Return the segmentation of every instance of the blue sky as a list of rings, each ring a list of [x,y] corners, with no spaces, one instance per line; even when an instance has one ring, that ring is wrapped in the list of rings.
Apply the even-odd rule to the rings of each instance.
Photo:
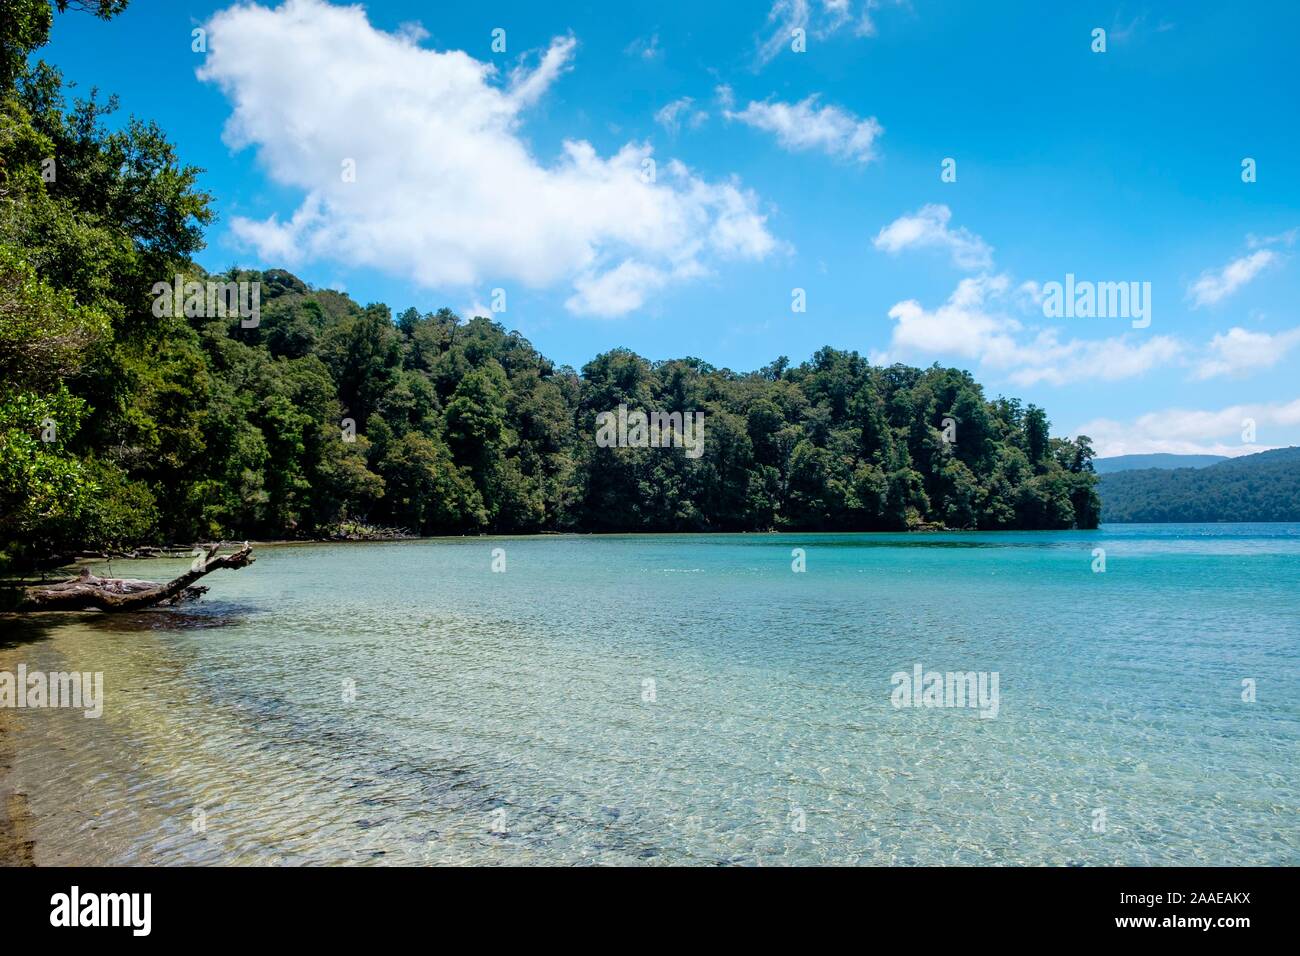
[[[489,314],[494,289],[504,290],[506,310],[492,315],[556,360],[579,366],[601,350],[625,345],[655,360],[690,355],[742,371],[784,354],[799,362],[825,343],[887,360],[969,367],[988,390],[1044,404],[1058,433],[1089,432],[1102,452],[1239,452],[1300,443],[1300,268],[1299,75],[1291,47],[1300,31],[1300,4],[1090,3],[825,0],[630,4],[503,2],[461,4],[375,0],[358,9],[312,0],[239,7],[230,3],[135,0],[108,24],[77,13],[60,16],[45,56],[80,86],[119,94],[124,112],[159,121],[217,201],[203,266],[287,267],[314,285],[344,288],[360,301]],[[1150,283],[1151,325],[1135,329],[1127,317],[1047,318],[1041,305],[1044,286],[1071,273],[1081,281]],[[205,28],[206,52],[193,52],[191,30]],[[941,163],[956,160],[956,182],[941,181]],[[1256,161],[1256,182],[1242,182],[1244,158]],[[1093,52],[1095,28],[1105,29],[1106,52]],[[796,288],[804,290],[806,312],[792,311]],[[492,50],[496,28],[505,30],[505,52]],[[1242,440],[1245,419],[1255,421],[1255,440]]]

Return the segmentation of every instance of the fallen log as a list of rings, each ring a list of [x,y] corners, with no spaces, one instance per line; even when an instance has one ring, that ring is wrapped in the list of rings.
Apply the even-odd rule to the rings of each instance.
[[[253,563],[252,548],[247,542],[241,547],[228,555],[218,555],[220,544],[210,546],[203,555],[195,559],[189,571],[165,583],[128,579],[97,577],[85,567],[78,576],[53,585],[26,588],[16,611],[73,611],[96,610],[111,612],[130,611],[158,605],[172,605],[196,599],[207,591],[206,587],[193,583],[213,571],[225,568],[238,569]]]

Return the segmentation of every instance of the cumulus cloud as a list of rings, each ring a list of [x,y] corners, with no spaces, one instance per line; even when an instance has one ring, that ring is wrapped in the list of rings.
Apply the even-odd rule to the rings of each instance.
[[[1128,332],[1099,338],[1070,337],[1061,325],[1042,321],[1043,286],[1033,280],[1013,284],[1009,275],[984,272],[961,280],[946,302],[929,309],[914,298],[896,303],[887,313],[894,323],[888,350],[872,353],[872,360],[881,364],[904,359],[913,361],[947,357],[970,361],[1018,386],[1063,385],[1083,381],[1107,382],[1137,377],[1159,367],[1174,366],[1190,367],[1193,378],[1201,380],[1222,376],[1239,376],[1278,365],[1300,342],[1300,327],[1275,333],[1250,331],[1235,327],[1199,346],[1168,335],[1141,335]],[[882,229],[873,241],[876,248],[894,254],[913,248],[946,249],[957,266],[974,271],[992,267],[993,251],[980,237],[963,228],[953,229],[948,206],[928,205],[912,214],[904,215]],[[1249,281],[1232,263],[1216,277],[1226,283]],[[1260,244],[1278,244],[1295,240],[1291,233],[1253,241]]]
[[[1206,354],[1197,366],[1195,377],[1202,380],[1219,376],[1240,376],[1250,372],[1276,366],[1300,341],[1300,327],[1277,333],[1253,332],[1234,326],[1228,332],[1215,335],[1207,347]]]
[[[874,241],[875,248],[893,254],[912,248],[941,248],[949,253],[954,264],[962,269],[975,270],[992,268],[993,250],[983,239],[962,227],[954,229],[949,226],[952,213],[948,206],[940,204],[929,204],[912,214],[902,216],[880,230]]]
[[[744,111],[725,111],[727,118],[773,134],[781,146],[790,151],[820,150],[836,158],[865,164],[875,158],[874,142],[885,131],[874,117],[860,118],[845,110],[833,105],[818,106],[819,96],[813,95],[797,103],[788,103],[777,101],[750,102]]]
[[[1195,307],[1217,304],[1251,281],[1263,271],[1279,259],[1279,254],[1269,249],[1260,249],[1254,253],[1231,261],[1221,269],[1208,271],[1189,286],[1188,295]]]
[[[575,313],[586,315],[618,315],[640,308],[650,294],[661,289],[673,281],[701,275],[701,269],[693,263],[684,263],[675,270],[657,268],[632,260],[626,260],[617,266],[602,273],[586,273],[575,280],[575,294],[568,299],[566,306]]]
[[[418,44],[429,38],[431,34],[429,32],[419,20],[405,21],[399,25],[397,31],[398,36],[408,40],[413,43]]]
[[[1008,375],[1010,381],[1023,387],[1039,383],[1062,385],[1080,381],[1110,382],[1139,376],[1149,371],[1173,363],[1185,353],[1185,346],[1172,336],[1157,336],[1145,339],[1128,334],[1093,340],[1073,339],[1062,341],[1055,330],[1043,330],[1014,355],[1013,359],[1019,366]]]
[[[1217,454],[1231,457],[1262,451],[1289,442],[1280,437],[1272,444],[1242,443],[1247,421],[1253,423],[1256,437],[1260,438],[1271,432],[1281,435],[1292,433],[1300,423],[1300,398],[1289,402],[1232,405],[1218,410],[1198,410],[1175,408],[1145,414],[1129,422],[1100,418],[1082,424],[1073,433],[1091,436],[1098,457],[1128,454],[1168,453],[1177,454]]]
[[[1062,385],[1077,381],[1111,381],[1132,377],[1177,359],[1185,349],[1177,340],[1163,336],[1140,338],[1128,334],[1100,339],[1062,339],[1057,329],[1032,329],[1011,313],[1024,291],[1024,285],[1013,288],[1008,275],[964,277],[945,303],[930,311],[914,299],[897,303],[888,313],[895,322],[888,352],[872,355],[875,362],[950,356],[972,361],[1022,387],[1040,383]]]
[[[1022,328],[1021,324],[1005,315],[995,313],[988,308],[990,301],[1006,293],[1010,280],[1005,276],[985,277],[962,279],[946,302],[934,310],[927,310],[915,299],[894,304],[888,314],[895,322],[890,349],[907,354],[947,354],[980,361],[987,355],[1008,353],[1016,348],[1012,334]]]
[[[252,147],[272,182],[304,193],[300,205],[286,218],[232,219],[232,231],[268,261],[289,264],[321,259],[380,269],[429,287],[471,287],[487,278],[544,287],[566,282],[575,289],[570,308],[591,314],[619,315],[639,306],[651,291],[708,273],[724,260],[763,259],[781,246],[769,232],[757,196],[734,180],[706,181],[677,161],[655,164],[650,146],[632,143],[605,157],[583,140],[566,141],[558,158],[548,164],[534,156],[519,132],[525,115],[572,66],[578,43],[571,37],[557,37],[531,66],[522,64],[502,80],[495,67],[461,52],[421,49],[415,32],[384,33],[371,25],[362,6],[334,6],[318,0],[289,0],[275,10],[249,3],[216,13],[208,23],[209,53],[198,75],[221,88],[233,107],[223,136],[233,149]],[[355,182],[340,174],[348,160],[355,165]]]

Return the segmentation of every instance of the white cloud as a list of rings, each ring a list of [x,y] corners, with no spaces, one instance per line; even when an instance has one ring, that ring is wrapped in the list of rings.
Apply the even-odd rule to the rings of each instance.
[[[1033,280],[1026,280],[1016,287],[1014,291],[1015,301],[1020,308],[1027,311],[1033,309],[1040,310],[1046,298],[1041,284]]]
[[[1206,272],[1188,288],[1188,296],[1196,307],[1215,304],[1221,301],[1252,280],[1261,272],[1279,259],[1279,254],[1267,249],[1261,249],[1252,254],[1233,260],[1217,272],[1212,270]]]
[[[676,133],[680,128],[684,119],[691,128],[696,128],[704,123],[708,118],[707,112],[700,110],[692,110],[694,100],[690,97],[682,97],[667,104],[655,113],[655,120],[672,133]]]
[[[775,28],[768,38],[760,44],[758,55],[760,64],[767,63],[785,49],[789,48],[792,31],[796,29],[807,30],[810,13],[809,0],[775,0],[767,18],[769,24],[774,24]]]
[[[823,0],[823,5],[829,15],[833,18],[832,21],[836,26],[841,25],[846,22],[851,13],[851,5],[850,0]]]
[[[950,228],[951,210],[946,205],[930,203],[911,215],[901,216],[880,231],[873,242],[876,248],[892,254],[911,248],[944,248],[950,253],[953,263],[960,268],[974,270],[991,268],[993,262],[992,249],[983,239],[962,227],[955,229]]]
[[[1196,369],[1195,378],[1206,379],[1224,375],[1239,376],[1252,371],[1272,367],[1282,360],[1290,350],[1300,343],[1300,327],[1274,334],[1263,332],[1254,332],[1236,326],[1227,332],[1215,335],[1207,347],[1207,353]]]
[[[396,33],[401,37],[417,45],[430,37],[430,33],[419,20],[413,20],[400,23]]]
[[[1290,443],[1285,436],[1295,434],[1294,429],[1300,425],[1300,398],[1290,402],[1241,404],[1213,411],[1174,408],[1145,414],[1130,422],[1122,422],[1111,419],[1096,419],[1082,424],[1072,434],[1092,437],[1098,457],[1147,453],[1245,455]],[[1248,420],[1254,423],[1256,441],[1272,433],[1275,444],[1242,443],[1243,431]]]
[[[539,65],[531,71],[521,65],[512,71],[510,79],[509,97],[518,111],[536,103],[549,89],[560,75],[572,68],[571,63],[577,43],[574,37],[554,38],[546,53],[542,55]]]
[[[676,161],[660,162],[654,178],[643,176],[654,156],[648,145],[631,143],[603,158],[585,141],[565,141],[560,157],[548,165],[533,157],[519,130],[526,109],[537,102],[572,64],[577,42],[572,37],[556,37],[533,70],[518,68],[501,84],[495,67],[461,52],[421,49],[410,35],[382,33],[369,23],[362,6],[332,6],[319,0],[289,0],[275,10],[248,4],[218,12],[208,23],[209,52],[199,78],[218,84],[234,108],[224,134],[232,149],[252,146],[272,182],[304,192],[300,206],[289,219],[231,220],[235,236],[251,244],[265,260],[288,265],[313,259],[373,267],[425,285],[470,287],[488,279],[540,287],[572,282],[574,310],[611,315],[644,301],[644,292],[710,272],[720,261],[764,258],[781,247],[767,228],[757,197],[733,180],[707,182]],[[353,159],[356,182],[343,182],[340,164]],[[642,298],[612,291],[637,286]]]
[[[854,36],[867,37],[876,35],[877,29],[871,13],[882,5],[883,0],[862,0],[856,3],[852,0],[774,0],[767,17],[770,31],[759,43],[758,58],[760,65],[766,64],[790,47],[793,31],[797,28],[818,39],[825,39],[847,28]],[[891,0],[896,5],[901,5],[907,0]]]
[[[1073,339],[1062,342],[1056,330],[1044,330],[1009,358],[1021,366],[1010,373],[1009,380],[1016,385],[1029,386],[1042,382],[1053,385],[1062,385],[1080,381],[1109,382],[1140,376],[1150,370],[1175,362],[1184,354],[1185,348],[1177,339],[1167,336],[1156,336],[1145,339],[1128,334],[1093,340]]]
[[[882,6],[887,0],[866,0],[860,6],[858,14],[851,24],[853,34],[858,37],[874,37],[879,32],[871,12]],[[906,6],[910,0],[890,0],[894,6]]]
[[[929,312],[916,300],[900,301],[889,310],[889,317],[896,321],[891,341],[891,350],[911,354],[948,354],[981,361],[986,355],[1015,349],[1011,333],[1021,330],[1020,324],[1007,316],[994,314],[986,310],[986,302],[1006,292],[1009,282],[1006,276],[983,277],[962,279],[946,303]]]
[[[819,150],[837,158],[866,164],[875,158],[874,141],[885,131],[874,117],[859,118],[847,111],[832,105],[817,107],[819,96],[813,95],[795,104],[776,101],[750,102],[745,110],[738,112],[726,111],[726,117],[775,135],[779,144],[790,151]]]
[[[590,315],[618,315],[641,308],[648,295],[661,289],[675,279],[691,278],[700,275],[701,271],[689,263],[682,264],[681,271],[675,273],[632,260],[626,260],[617,266],[601,274],[589,273],[579,277],[575,282],[576,293],[566,301],[566,307],[577,314]]]
[[[1192,366],[1194,378],[1202,380],[1225,375],[1242,375],[1277,365],[1300,343],[1300,327],[1276,333],[1253,332],[1237,327],[1216,335],[1203,347],[1193,346],[1173,336],[1126,333],[1100,338],[1063,338],[1062,327],[1042,321],[1043,286],[1032,280],[1013,285],[1009,276],[984,274],[962,279],[946,302],[931,310],[913,298],[895,304],[888,313],[894,321],[889,349],[872,353],[872,361],[882,364],[901,359],[929,360],[942,355],[971,361],[1023,388],[1038,384],[1063,385],[1079,381],[1109,382],[1141,376],[1151,370],[1171,365]],[[982,271],[992,266],[992,250],[977,234],[950,227],[951,213],[946,205],[927,205],[913,214],[902,216],[881,230],[874,240],[874,247],[893,254],[913,247],[946,249],[959,267]],[[1231,263],[1219,277],[1226,284],[1249,281]],[[1275,244],[1288,241],[1288,233],[1256,242]]]
[[[1131,39],[1146,20],[1146,14],[1141,14],[1129,22],[1126,27],[1121,25],[1117,15],[1108,34],[1107,39],[1115,43],[1124,43]]]
[[[952,356],[975,362],[1022,387],[1042,383],[1062,385],[1077,381],[1112,381],[1140,375],[1151,369],[1178,359],[1184,349],[1177,340],[1162,335],[1144,339],[1126,334],[1102,339],[1061,339],[1057,329],[1031,329],[1006,311],[1005,306],[1015,304],[1026,292],[1024,284],[1013,289],[1008,276],[985,276],[963,278],[947,301],[934,310],[928,310],[915,300],[899,301],[888,313],[895,322],[888,352],[873,354],[873,361],[889,361],[919,357]]]
[[[1300,235],[1300,227],[1296,227],[1278,234],[1269,236],[1257,236],[1249,233],[1246,238],[1247,246],[1253,249],[1277,245],[1293,246]]]
[[[661,57],[663,52],[659,44],[660,38],[658,33],[654,33],[648,38],[638,38],[632,41],[624,50],[625,54],[639,57],[646,61],[652,61]]]

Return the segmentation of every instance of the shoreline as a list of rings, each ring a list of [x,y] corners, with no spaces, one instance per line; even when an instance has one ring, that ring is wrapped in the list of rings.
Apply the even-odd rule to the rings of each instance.
[[[1291,519],[1255,520],[1218,519],[1195,521],[1103,521],[1092,527],[1032,528],[967,528],[929,524],[893,529],[789,529],[678,531],[650,530],[563,530],[483,532],[454,534],[411,534],[337,537],[245,538],[220,539],[223,546],[234,546],[245,543],[257,546],[300,544],[357,544],[433,540],[461,540],[479,538],[515,538],[738,535],[751,536],[796,536],[814,534],[904,535],[946,533],[951,534],[994,534],[1082,532],[1102,530],[1106,527],[1201,525],[1271,525],[1300,523]],[[188,545],[168,544],[143,544],[130,551],[113,552],[77,551],[63,567],[99,560],[138,560],[192,557],[193,550],[216,542],[210,541]]]
[[[26,795],[12,790],[12,767],[16,751],[14,740],[13,719],[6,709],[0,708],[0,867],[35,867],[34,842],[31,836],[32,818],[28,807]]]
[[[254,548],[333,544],[369,544],[506,539],[591,538],[711,536],[781,537],[793,539],[813,535],[867,535],[890,536],[1047,534],[1064,533],[1095,533],[1117,528],[1194,526],[1283,525],[1299,523],[1294,521],[1270,521],[1138,522],[1103,522],[1092,528],[1016,528],[982,529],[926,526],[892,530],[823,530],[819,531],[775,529],[756,531],[548,531],[340,538],[310,537],[270,539],[222,539],[222,546],[250,543]],[[64,563],[47,568],[45,573],[78,572],[81,567],[108,561],[179,560],[191,558],[194,549],[202,546],[197,544],[188,547],[169,545],[143,545],[131,552],[79,552]],[[0,575],[0,589],[27,587],[53,579],[31,577],[30,572],[11,571]],[[11,613],[0,609],[0,614]]]

